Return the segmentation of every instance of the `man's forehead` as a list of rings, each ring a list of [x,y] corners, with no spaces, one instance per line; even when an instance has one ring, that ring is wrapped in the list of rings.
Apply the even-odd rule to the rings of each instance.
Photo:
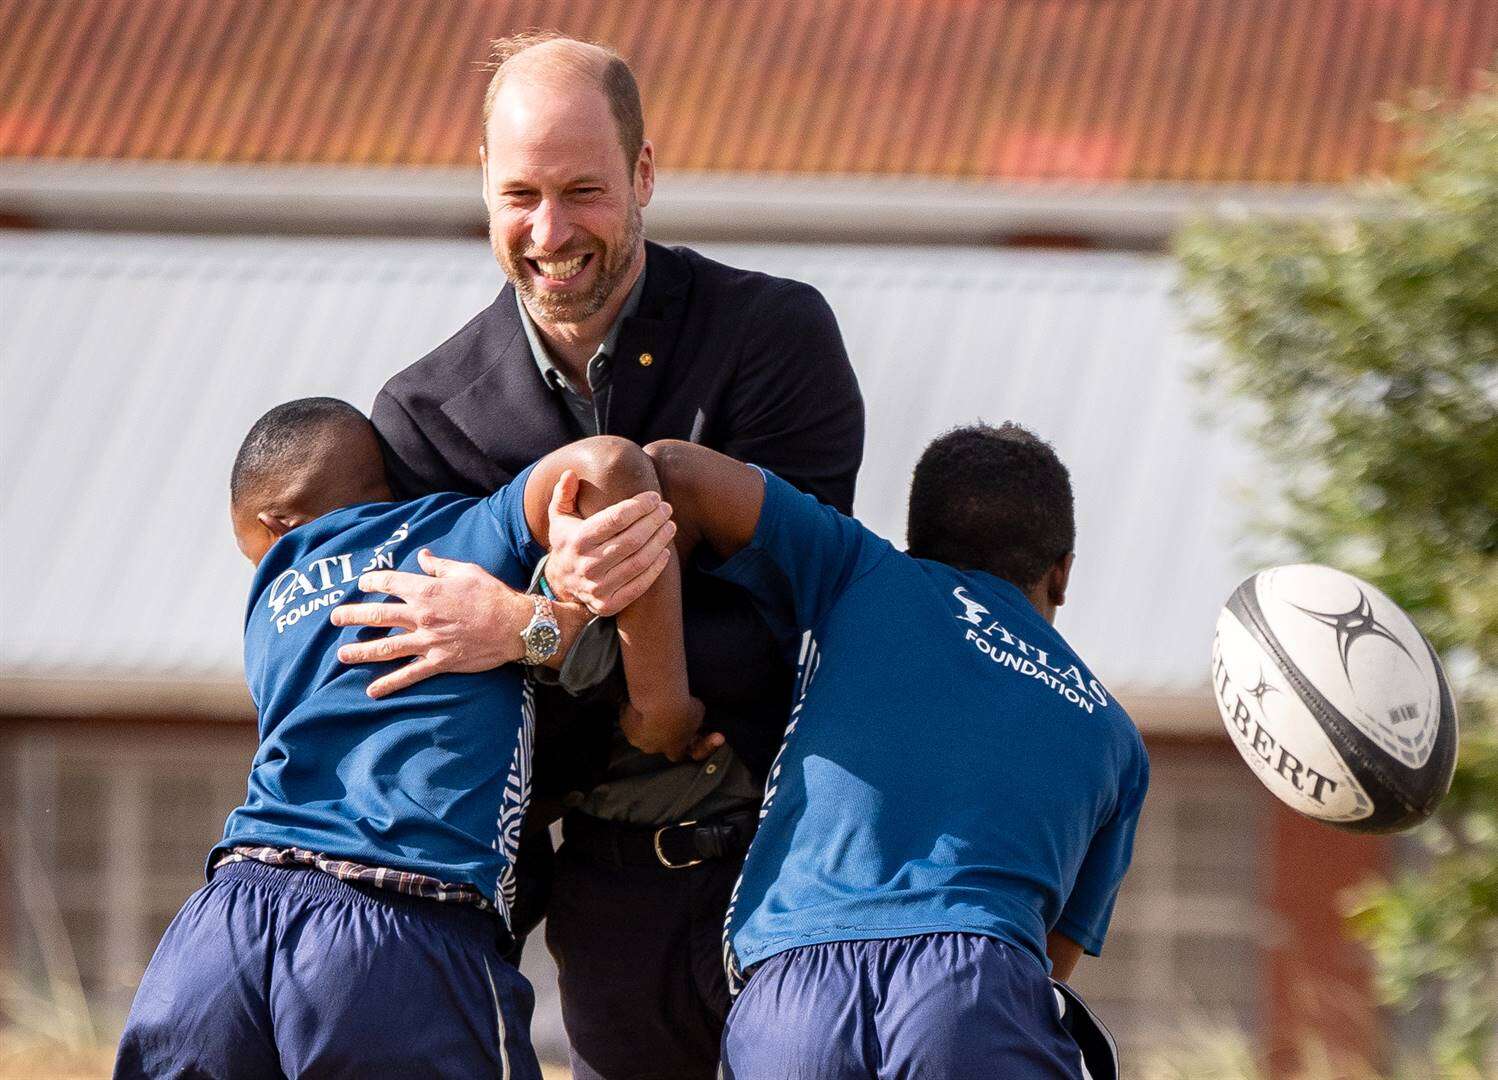
[[[553,157],[561,153],[582,152],[618,145],[617,128],[606,97],[600,88],[574,85],[558,85],[515,78],[503,84],[496,96],[486,130],[487,143],[491,156],[515,153]]]

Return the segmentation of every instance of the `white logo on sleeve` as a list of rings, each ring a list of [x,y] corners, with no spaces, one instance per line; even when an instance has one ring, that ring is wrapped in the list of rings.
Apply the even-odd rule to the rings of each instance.
[[[348,594],[347,586],[357,581],[360,575],[374,570],[394,568],[394,550],[409,534],[409,523],[403,523],[390,537],[372,550],[368,559],[356,570],[353,553],[327,556],[313,561],[302,568],[288,568],[274,579],[267,591],[266,600],[278,634],[315,611],[332,607],[342,602]]]

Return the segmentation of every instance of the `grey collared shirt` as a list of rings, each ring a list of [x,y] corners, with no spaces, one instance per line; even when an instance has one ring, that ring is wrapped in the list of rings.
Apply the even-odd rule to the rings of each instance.
[[[639,308],[646,275],[642,270],[611,327],[586,367],[587,393],[582,393],[552,359],[517,289],[516,300],[524,330],[535,362],[548,386],[561,397],[580,435],[595,436],[604,432],[610,386],[612,356],[624,321],[635,315]]]
[[[591,792],[578,792],[567,799],[568,805],[595,817],[640,826],[658,826],[695,818],[705,818],[757,805],[762,793],[749,771],[728,746],[721,747],[707,761],[672,763],[659,755],[647,755],[630,745],[616,728],[605,780]],[[552,359],[517,291],[517,305],[534,360],[546,384],[561,397],[581,437],[605,433],[613,354],[624,321],[638,312],[645,278],[642,271],[609,331],[586,367],[588,395],[579,391]],[[612,649],[612,637],[591,636],[588,648]],[[569,657],[563,669],[590,667],[579,658]]]

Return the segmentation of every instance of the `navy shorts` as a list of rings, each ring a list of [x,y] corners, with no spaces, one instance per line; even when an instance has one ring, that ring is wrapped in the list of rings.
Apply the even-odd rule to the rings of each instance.
[[[908,937],[811,945],[778,954],[756,966],[730,1013],[723,1041],[722,1074],[725,1080],[866,1080],[870,1078],[938,1077],[947,1080],[1082,1080],[1081,1050],[1062,1025],[1056,995],[1040,962],[1019,948],[985,936],[961,933],[937,933]]]
[[[483,1076],[517,1080],[539,1080],[540,1072],[528,1034],[534,994],[527,980],[501,957],[497,917],[474,908],[406,896],[342,881],[315,869],[290,869],[245,862],[227,865],[189,899],[168,928],[141,982],[124,1030],[114,1076],[211,1078]]]

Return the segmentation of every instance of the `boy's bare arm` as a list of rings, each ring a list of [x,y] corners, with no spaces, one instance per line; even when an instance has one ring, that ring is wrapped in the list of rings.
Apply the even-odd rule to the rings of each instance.
[[[670,503],[676,524],[676,550],[685,555],[704,543],[720,557],[727,558],[748,544],[754,537],[764,499],[764,480],[758,469],[700,445],[674,440],[663,440],[648,445],[644,452],[654,463],[664,498]]]
[[[1064,982],[1070,977],[1083,953],[1083,947],[1059,931],[1053,930],[1048,933],[1046,943],[1046,952],[1052,963],[1052,977]]]
[[[683,642],[679,560],[670,546],[665,546],[641,574],[657,573],[653,584],[616,616],[632,711],[621,718],[627,737],[640,749],[679,758],[686,754],[702,722],[703,709],[689,693]],[[627,440],[605,436],[574,443],[543,458],[531,473],[524,493],[527,522],[536,540],[548,549],[558,541],[555,530],[581,527],[583,519],[645,492],[659,492],[654,466],[645,452]],[[554,502],[564,498],[574,502],[582,517],[553,516],[549,512]]]

